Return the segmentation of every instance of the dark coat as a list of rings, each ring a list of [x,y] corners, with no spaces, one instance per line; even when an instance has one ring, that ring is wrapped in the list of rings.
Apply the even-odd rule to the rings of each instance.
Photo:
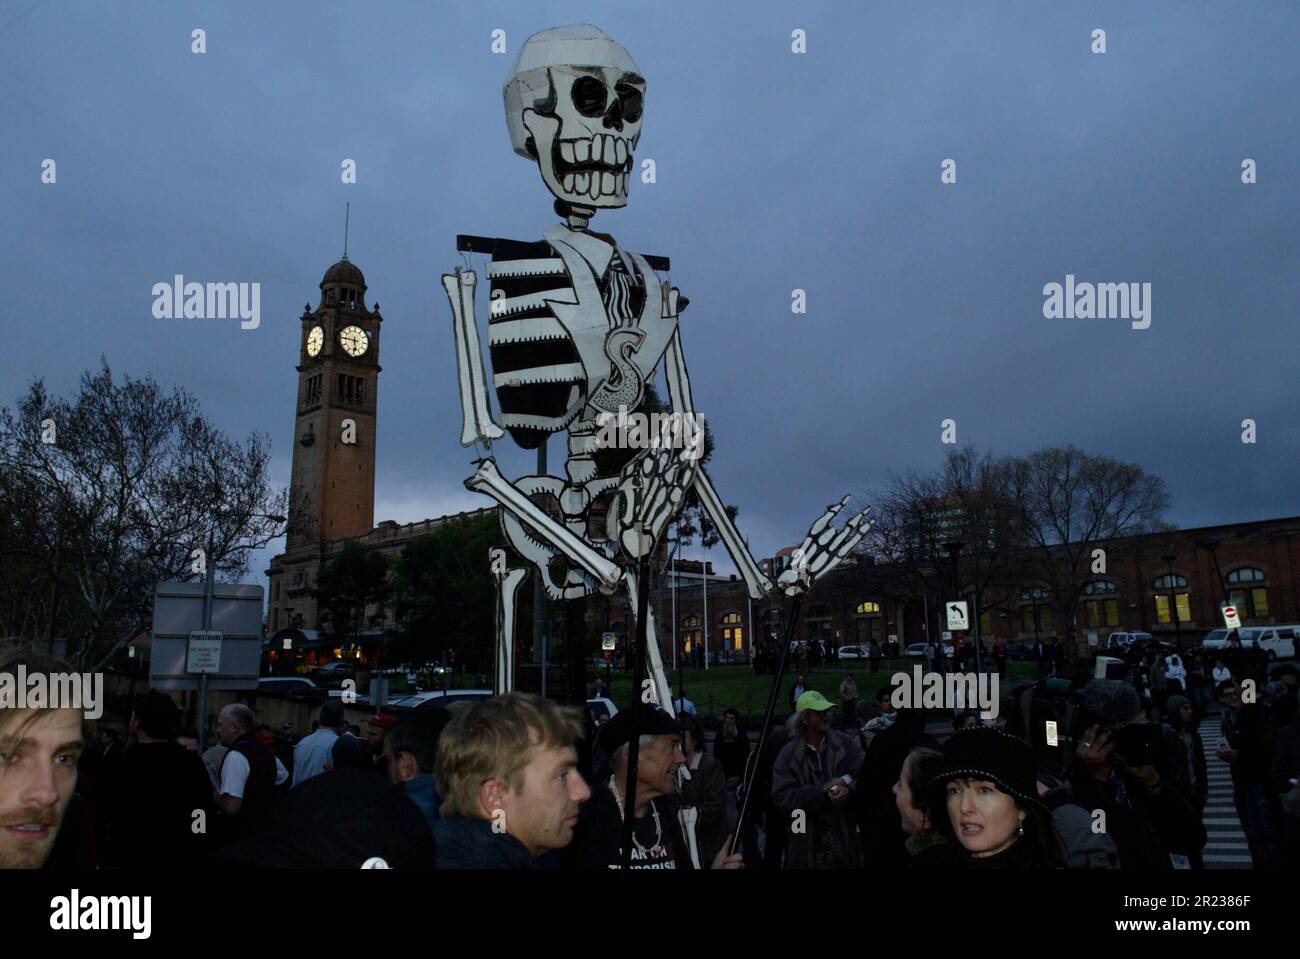
[[[495,832],[491,821],[464,817],[440,818],[434,826],[437,854],[436,869],[529,869],[540,868],[527,849],[519,840],[505,832]]]
[[[858,868],[861,864],[861,842],[857,835],[852,798],[837,808],[823,788],[826,783],[847,773],[854,778],[854,790],[858,788],[864,756],[857,738],[828,728],[821,748],[826,751],[825,775],[818,771],[803,735],[797,735],[783,747],[773,768],[772,792],[774,804],[784,816],[788,842],[786,861],[787,868]],[[803,811],[803,828],[795,832],[796,810]]]
[[[721,765],[717,760],[707,756],[701,756],[699,768],[691,773],[692,778],[681,785],[680,796],[682,803],[695,806],[700,812],[695,826],[700,864],[707,869],[728,838],[727,795],[726,778]]]
[[[561,853],[560,860],[562,868],[621,869],[623,824],[617,803],[606,782],[593,785],[591,798],[582,805],[573,840]],[[675,797],[661,796],[651,803],[659,810],[665,841],[670,843],[677,869],[694,869],[693,863],[676,814],[677,803]]]
[[[1121,868],[1151,871],[1172,870],[1171,853],[1186,854],[1195,853],[1205,846],[1207,835],[1199,813],[1173,782],[1166,780],[1159,794],[1152,794],[1141,781],[1129,773],[1115,769],[1109,782],[1104,782],[1084,773],[1071,778],[1075,799],[1087,809],[1105,811],[1106,831],[1115,841],[1119,849]]]
[[[1166,768],[1161,769],[1162,776],[1167,776],[1198,809],[1204,806],[1208,794],[1207,767],[1201,736],[1195,727],[1187,728],[1191,741],[1191,760],[1196,779],[1195,786],[1190,780],[1188,768],[1188,745],[1182,735],[1182,730],[1167,726],[1165,730],[1165,739],[1168,746],[1169,756]]]

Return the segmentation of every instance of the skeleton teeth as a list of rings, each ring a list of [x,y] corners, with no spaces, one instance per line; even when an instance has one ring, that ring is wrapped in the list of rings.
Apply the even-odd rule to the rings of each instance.
[[[626,162],[628,154],[626,141],[619,138],[616,142],[616,163],[621,166]]]
[[[620,194],[626,195],[628,186],[628,174],[624,172],[621,176]]]
[[[591,148],[591,141],[585,140],[579,140],[574,142],[575,158],[575,162],[588,162],[590,158]]]
[[[602,162],[607,165],[612,166],[615,161],[615,153],[614,138],[606,134],[603,138],[603,153]]]
[[[575,178],[574,174],[567,174],[564,178],[563,186],[566,192],[573,192],[575,182]]]
[[[614,192],[614,187],[615,179],[613,174],[607,172],[601,174],[601,192],[606,195],[612,195]]]
[[[576,174],[576,183],[572,191],[580,195],[587,193],[589,181],[589,174],[585,172]]]
[[[600,187],[600,179],[599,175],[593,172],[591,175],[590,184],[588,194],[594,201],[600,194],[599,185]]]
[[[575,150],[573,141],[561,141],[560,147],[562,158],[567,162],[571,163],[575,162]]]

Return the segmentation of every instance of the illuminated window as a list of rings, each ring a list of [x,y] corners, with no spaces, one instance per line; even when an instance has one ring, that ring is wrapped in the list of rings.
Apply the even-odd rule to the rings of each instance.
[[[743,650],[744,630],[741,624],[741,615],[737,612],[730,612],[722,618],[724,644],[735,650]]]
[[[1266,587],[1254,587],[1248,590],[1231,590],[1230,595],[1231,602],[1238,610],[1240,616],[1249,619],[1263,619],[1269,617],[1268,593]]]
[[[857,605],[855,612],[860,615],[873,614],[879,614],[881,610],[880,604],[875,602],[866,601]]]
[[[1170,610],[1169,594],[1157,593],[1155,597],[1157,623],[1166,624],[1173,622]],[[1176,610],[1179,622],[1191,622],[1189,592],[1179,592],[1174,594],[1176,599]]]

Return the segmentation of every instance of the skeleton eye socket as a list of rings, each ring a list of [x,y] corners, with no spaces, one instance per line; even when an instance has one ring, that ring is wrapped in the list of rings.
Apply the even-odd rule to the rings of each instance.
[[[641,92],[633,86],[620,85],[615,89],[622,103],[623,118],[628,122],[634,123],[640,120],[643,108],[643,97]]]
[[[595,117],[604,114],[608,98],[608,91],[606,85],[599,78],[590,75],[580,77],[574,82],[571,93],[572,101],[580,114],[587,117]]]

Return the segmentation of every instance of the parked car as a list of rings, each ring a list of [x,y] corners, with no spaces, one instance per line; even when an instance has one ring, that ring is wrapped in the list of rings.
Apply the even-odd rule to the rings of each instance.
[[[1031,659],[1033,655],[1033,648],[1032,644],[1021,642],[1017,642],[1007,644],[1007,655],[1009,660],[1016,661],[1023,661]]]
[[[398,696],[389,700],[387,705],[400,709],[424,710],[430,708],[444,708],[454,702],[475,702],[492,697],[495,692],[487,689],[454,689],[426,691],[404,696]]]
[[[1200,643],[1203,650],[1220,650],[1228,648],[1231,630],[1225,628],[1211,630]]]
[[[266,677],[259,677],[258,686],[258,692],[290,692],[304,690],[314,690],[320,688],[310,679],[303,676],[270,676]]]
[[[1239,633],[1243,648],[1259,648],[1265,651],[1270,661],[1280,658],[1294,658],[1296,654],[1295,642],[1296,626],[1272,626],[1270,627],[1250,627],[1239,629]]]
[[[913,657],[924,658],[925,656],[926,646],[925,642],[907,645],[904,655],[907,657]]]
[[[1127,651],[1134,642],[1149,642],[1154,640],[1153,634],[1146,632],[1113,632],[1108,636],[1107,647],[1112,649],[1117,648]]]
[[[853,645],[848,645],[840,647],[836,652],[837,659],[843,660],[850,659],[864,659],[869,658],[869,651],[868,647]]]

